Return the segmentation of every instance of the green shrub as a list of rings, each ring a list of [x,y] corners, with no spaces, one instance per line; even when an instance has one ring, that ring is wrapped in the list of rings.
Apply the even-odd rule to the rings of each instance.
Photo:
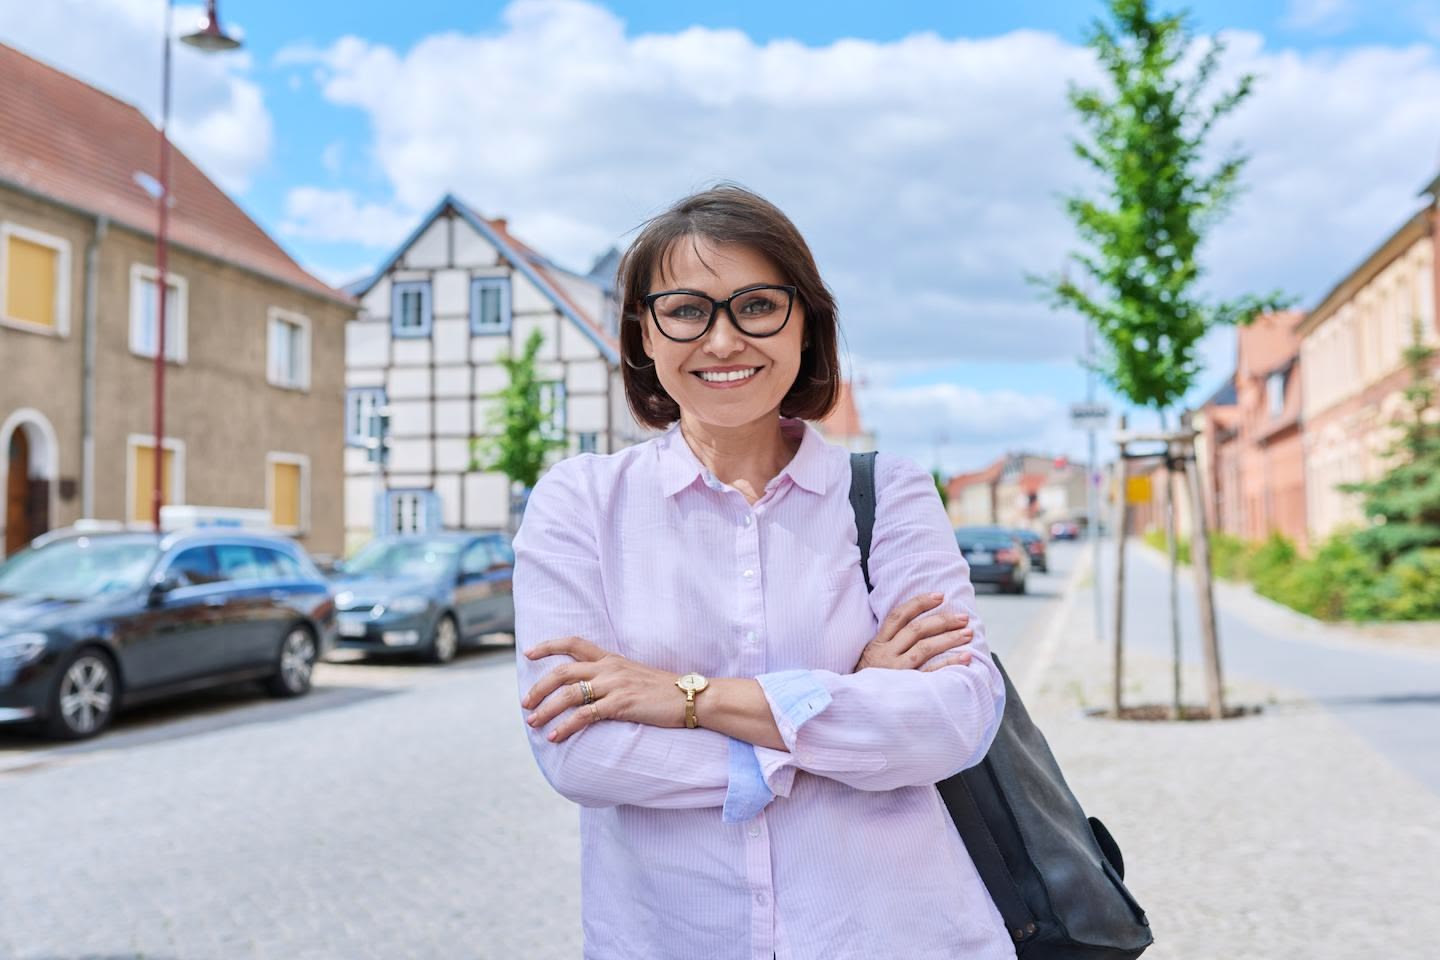
[[[1211,537],[1211,569],[1215,576],[1226,580],[1239,581],[1247,579],[1250,561],[1256,547],[1236,536],[1222,532],[1214,532]]]
[[[1286,602],[1283,580],[1291,573],[1298,558],[1298,552],[1293,542],[1279,533],[1274,533],[1251,554],[1248,565],[1248,574],[1260,594],[1282,602]]]
[[[1168,557],[1168,549],[1164,527],[1153,527],[1146,531],[1142,538],[1145,543]],[[1181,536],[1177,538],[1177,556],[1180,564],[1187,566],[1190,562],[1190,544],[1188,538]]]
[[[1440,619],[1440,548],[1428,548],[1409,552],[1391,565],[1373,591],[1380,618],[1390,620],[1413,620]]]

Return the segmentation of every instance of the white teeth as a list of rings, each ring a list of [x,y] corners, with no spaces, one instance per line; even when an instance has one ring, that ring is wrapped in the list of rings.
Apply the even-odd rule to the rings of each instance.
[[[723,382],[747,379],[757,373],[759,368],[750,368],[746,370],[713,373],[701,371],[698,375],[708,382]]]

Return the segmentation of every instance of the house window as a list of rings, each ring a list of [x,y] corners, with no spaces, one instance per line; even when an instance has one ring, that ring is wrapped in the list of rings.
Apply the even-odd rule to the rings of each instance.
[[[1285,401],[1287,378],[1285,371],[1277,371],[1269,375],[1266,382],[1269,416],[1278,417],[1283,413],[1285,406]]]
[[[392,290],[392,334],[398,338],[409,338],[426,337],[430,335],[432,321],[431,310],[431,287],[429,281],[403,281],[394,283]]]
[[[269,453],[267,457],[267,506],[273,527],[282,532],[297,533],[305,531],[308,527],[309,460],[305,455],[285,453]]]
[[[308,390],[310,385],[311,328],[308,318],[302,315],[273,308],[268,312],[268,379],[271,384],[291,389]]]
[[[566,433],[566,422],[565,383],[556,381],[538,383],[539,391],[539,402],[542,418],[541,436],[548,440],[564,440]]]
[[[126,475],[128,518],[131,523],[147,525],[153,521],[152,507],[156,464],[154,436],[131,435],[127,439],[127,470]],[[162,445],[161,470],[162,505],[184,503],[184,446],[181,441],[167,438]]]
[[[0,322],[30,331],[64,336],[68,333],[69,245],[65,240],[9,223],[0,224]]]
[[[586,432],[578,434],[578,452],[582,454],[587,453],[598,453],[598,433],[592,432]]]
[[[346,393],[346,445],[368,447],[370,440],[376,437],[376,428],[375,423],[381,409],[385,404],[386,396],[384,388],[351,388]]]
[[[509,277],[481,277],[472,279],[470,304],[471,316],[471,332],[475,335],[498,334],[508,333],[511,327],[510,282]]]
[[[156,355],[158,299],[157,294],[158,270],[135,263],[131,270],[130,324],[130,349],[138,355],[152,358]],[[186,283],[183,278],[167,273],[166,285],[165,352],[166,359],[178,363],[185,362],[187,352]]]
[[[385,503],[385,518],[380,528],[387,533],[396,535],[426,533],[440,528],[440,504],[438,495],[430,490],[392,490],[387,492]]]

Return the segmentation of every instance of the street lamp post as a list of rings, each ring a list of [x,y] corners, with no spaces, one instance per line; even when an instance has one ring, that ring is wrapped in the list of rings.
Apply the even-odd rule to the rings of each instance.
[[[170,203],[170,144],[168,138],[171,80],[171,41],[174,0],[166,0],[162,79],[162,105],[159,129],[160,151],[160,169],[156,242],[156,326],[154,374],[154,445],[152,449],[153,486],[152,497],[152,519],[156,532],[161,530],[160,515],[163,497],[164,445],[164,395],[166,320],[168,292],[168,218]],[[182,42],[206,52],[215,52],[236,49],[241,43],[221,30],[216,10],[216,0],[207,0],[206,22],[201,29],[182,37]]]

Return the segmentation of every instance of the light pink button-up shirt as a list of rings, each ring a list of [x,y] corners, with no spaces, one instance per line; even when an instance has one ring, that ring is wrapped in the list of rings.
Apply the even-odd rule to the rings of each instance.
[[[874,593],[866,594],[848,491],[848,453],[796,420],[783,427],[803,439],[797,454],[753,506],[703,468],[677,429],[611,456],[577,456],[551,469],[533,491],[515,546],[516,634],[521,692],[567,658],[529,662],[522,652],[547,639],[578,635],[638,662],[679,673],[759,679],[789,751],[755,747],[714,732],[601,721],[558,746],[529,730],[534,755],[551,785],[581,807],[583,919],[587,960],[873,960],[984,960],[1014,957],[1013,945],[932,784],[980,760],[1003,711],[1004,690],[975,614],[968,573],[930,475],[909,461],[881,455],[877,463],[877,517],[870,563]],[[877,669],[850,672],[881,617],[904,599],[943,591],[946,610],[967,612],[976,626],[972,664],[928,672]]]

